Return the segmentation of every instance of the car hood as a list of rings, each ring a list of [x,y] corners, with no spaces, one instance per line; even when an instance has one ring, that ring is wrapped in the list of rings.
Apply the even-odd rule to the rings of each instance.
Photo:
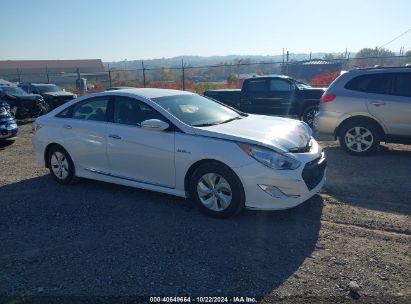
[[[25,95],[10,95],[12,98],[13,99],[17,101],[26,101],[41,100],[42,98],[42,96],[37,94],[29,94]]]
[[[196,134],[204,136],[231,140],[261,145],[283,152],[292,152],[307,147],[312,135],[312,131],[306,123],[292,119],[277,117],[258,115],[249,115],[241,119],[225,123],[207,127],[194,127]]]
[[[46,92],[42,94],[45,96],[55,97],[64,96],[71,96],[75,95],[69,92],[66,92],[62,91],[60,92]]]

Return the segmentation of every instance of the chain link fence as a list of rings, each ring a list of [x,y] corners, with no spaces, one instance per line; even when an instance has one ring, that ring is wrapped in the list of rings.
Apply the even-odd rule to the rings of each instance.
[[[46,67],[43,73],[28,73],[17,69],[15,73],[0,75],[0,79],[4,79],[13,82],[30,82],[55,83],[71,91],[81,93],[76,87],[76,78],[87,78],[88,92],[95,92],[104,90],[109,87],[120,86],[165,88],[187,90],[200,93],[210,89],[232,89],[241,88],[242,82],[245,78],[262,75],[283,74],[315,86],[327,86],[344,71],[359,68],[379,66],[385,67],[392,66],[405,66],[411,64],[411,56],[393,56],[387,57],[346,58],[328,59],[315,59],[299,61],[281,61],[253,62],[247,59],[238,60],[234,62],[203,66],[196,66],[182,60],[180,66],[152,67],[141,61],[141,68],[121,69],[108,67],[104,72],[92,73],[74,67],[72,72],[49,72]]]

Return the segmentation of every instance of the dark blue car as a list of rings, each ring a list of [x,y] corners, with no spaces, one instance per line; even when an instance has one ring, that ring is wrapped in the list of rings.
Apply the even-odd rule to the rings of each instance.
[[[17,135],[18,129],[17,123],[13,117],[10,112],[10,106],[5,102],[1,102],[0,100],[0,144],[12,144],[15,140]]]

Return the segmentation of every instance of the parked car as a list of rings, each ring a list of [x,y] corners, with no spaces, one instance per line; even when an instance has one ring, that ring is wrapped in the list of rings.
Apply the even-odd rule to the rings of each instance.
[[[59,106],[65,103],[70,100],[77,98],[77,95],[73,93],[65,91],[58,86],[54,84],[29,83],[22,83],[18,85],[24,90],[29,93],[38,94],[42,96],[45,100],[48,106],[48,110],[50,111]]]
[[[267,115],[294,117],[301,119],[312,127],[314,115],[317,111],[319,102],[324,90],[320,88],[313,88],[309,85],[283,75],[277,75],[275,76],[265,76],[249,78],[244,81],[241,90],[211,90],[204,92],[205,96],[212,98],[239,110],[248,113]]]
[[[51,174],[58,183],[70,184],[77,176],[162,192],[178,196],[192,198],[199,208],[207,214],[216,217],[230,217],[244,208],[271,210],[290,208],[302,203],[317,193],[324,183],[326,162],[321,148],[313,138],[311,130],[306,123],[291,119],[247,114],[232,109],[205,97],[184,91],[157,89],[132,89],[103,92],[80,97],[37,119],[32,127],[34,131],[33,144],[36,157],[40,164],[49,168]]]
[[[110,87],[105,90],[108,91],[112,91],[126,89],[135,89],[135,87],[121,86],[117,86],[119,87]]]
[[[0,85],[0,101],[7,102],[10,107],[10,111],[15,118],[20,119],[32,118],[37,117],[46,113],[47,111],[47,105],[41,95],[33,94],[29,94],[20,88],[16,86],[4,85]]]
[[[319,110],[315,118],[315,129],[323,133],[333,134],[335,138],[339,139],[340,145],[349,153],[355,155],[364,155],[375,152],[381,141],[388,143],[394,143],[411,144],[411,67],[391,68],[383,68],[379,67],[353,70],[338,77],[330,86],[322,97]]]
[[[11,144],[15,141],[17,134],[18,130],[18,126],[11,113],[9,104],[3,101],[0,101],[0,144],[2,145],[7,144]]]

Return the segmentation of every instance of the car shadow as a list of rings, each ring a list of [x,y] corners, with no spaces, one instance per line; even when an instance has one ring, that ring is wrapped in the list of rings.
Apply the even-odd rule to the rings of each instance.
[[[47,175],[0,187],[0,232],[0,269],[0,293],[16,296],[24,294],[35,295],[109,296],[130,295],[253,296],[260,298],[272,292],[291,276],[315,249],[321,225],[323,201],[318,195],[298,207],[284,211],[270,212],[244,211],[236,217],[225,220],[210,218],[202,214],[186,200],[167,195],[99,182],[84,180],[74,186],[62,186],[57,184]]]
[[[325,148],[328,166],[327,173],[327,181],[324,188],[327,193],[342,202],[351,205],[379,211],[398,213],[406,215],[411,215],[411,202],[409,199],[411,192],[410,172],[411,164],[411,151],[390,149],[386,146],[381,146],[375,154],[361,157],[349,155],[339,147],[329,147]]]

